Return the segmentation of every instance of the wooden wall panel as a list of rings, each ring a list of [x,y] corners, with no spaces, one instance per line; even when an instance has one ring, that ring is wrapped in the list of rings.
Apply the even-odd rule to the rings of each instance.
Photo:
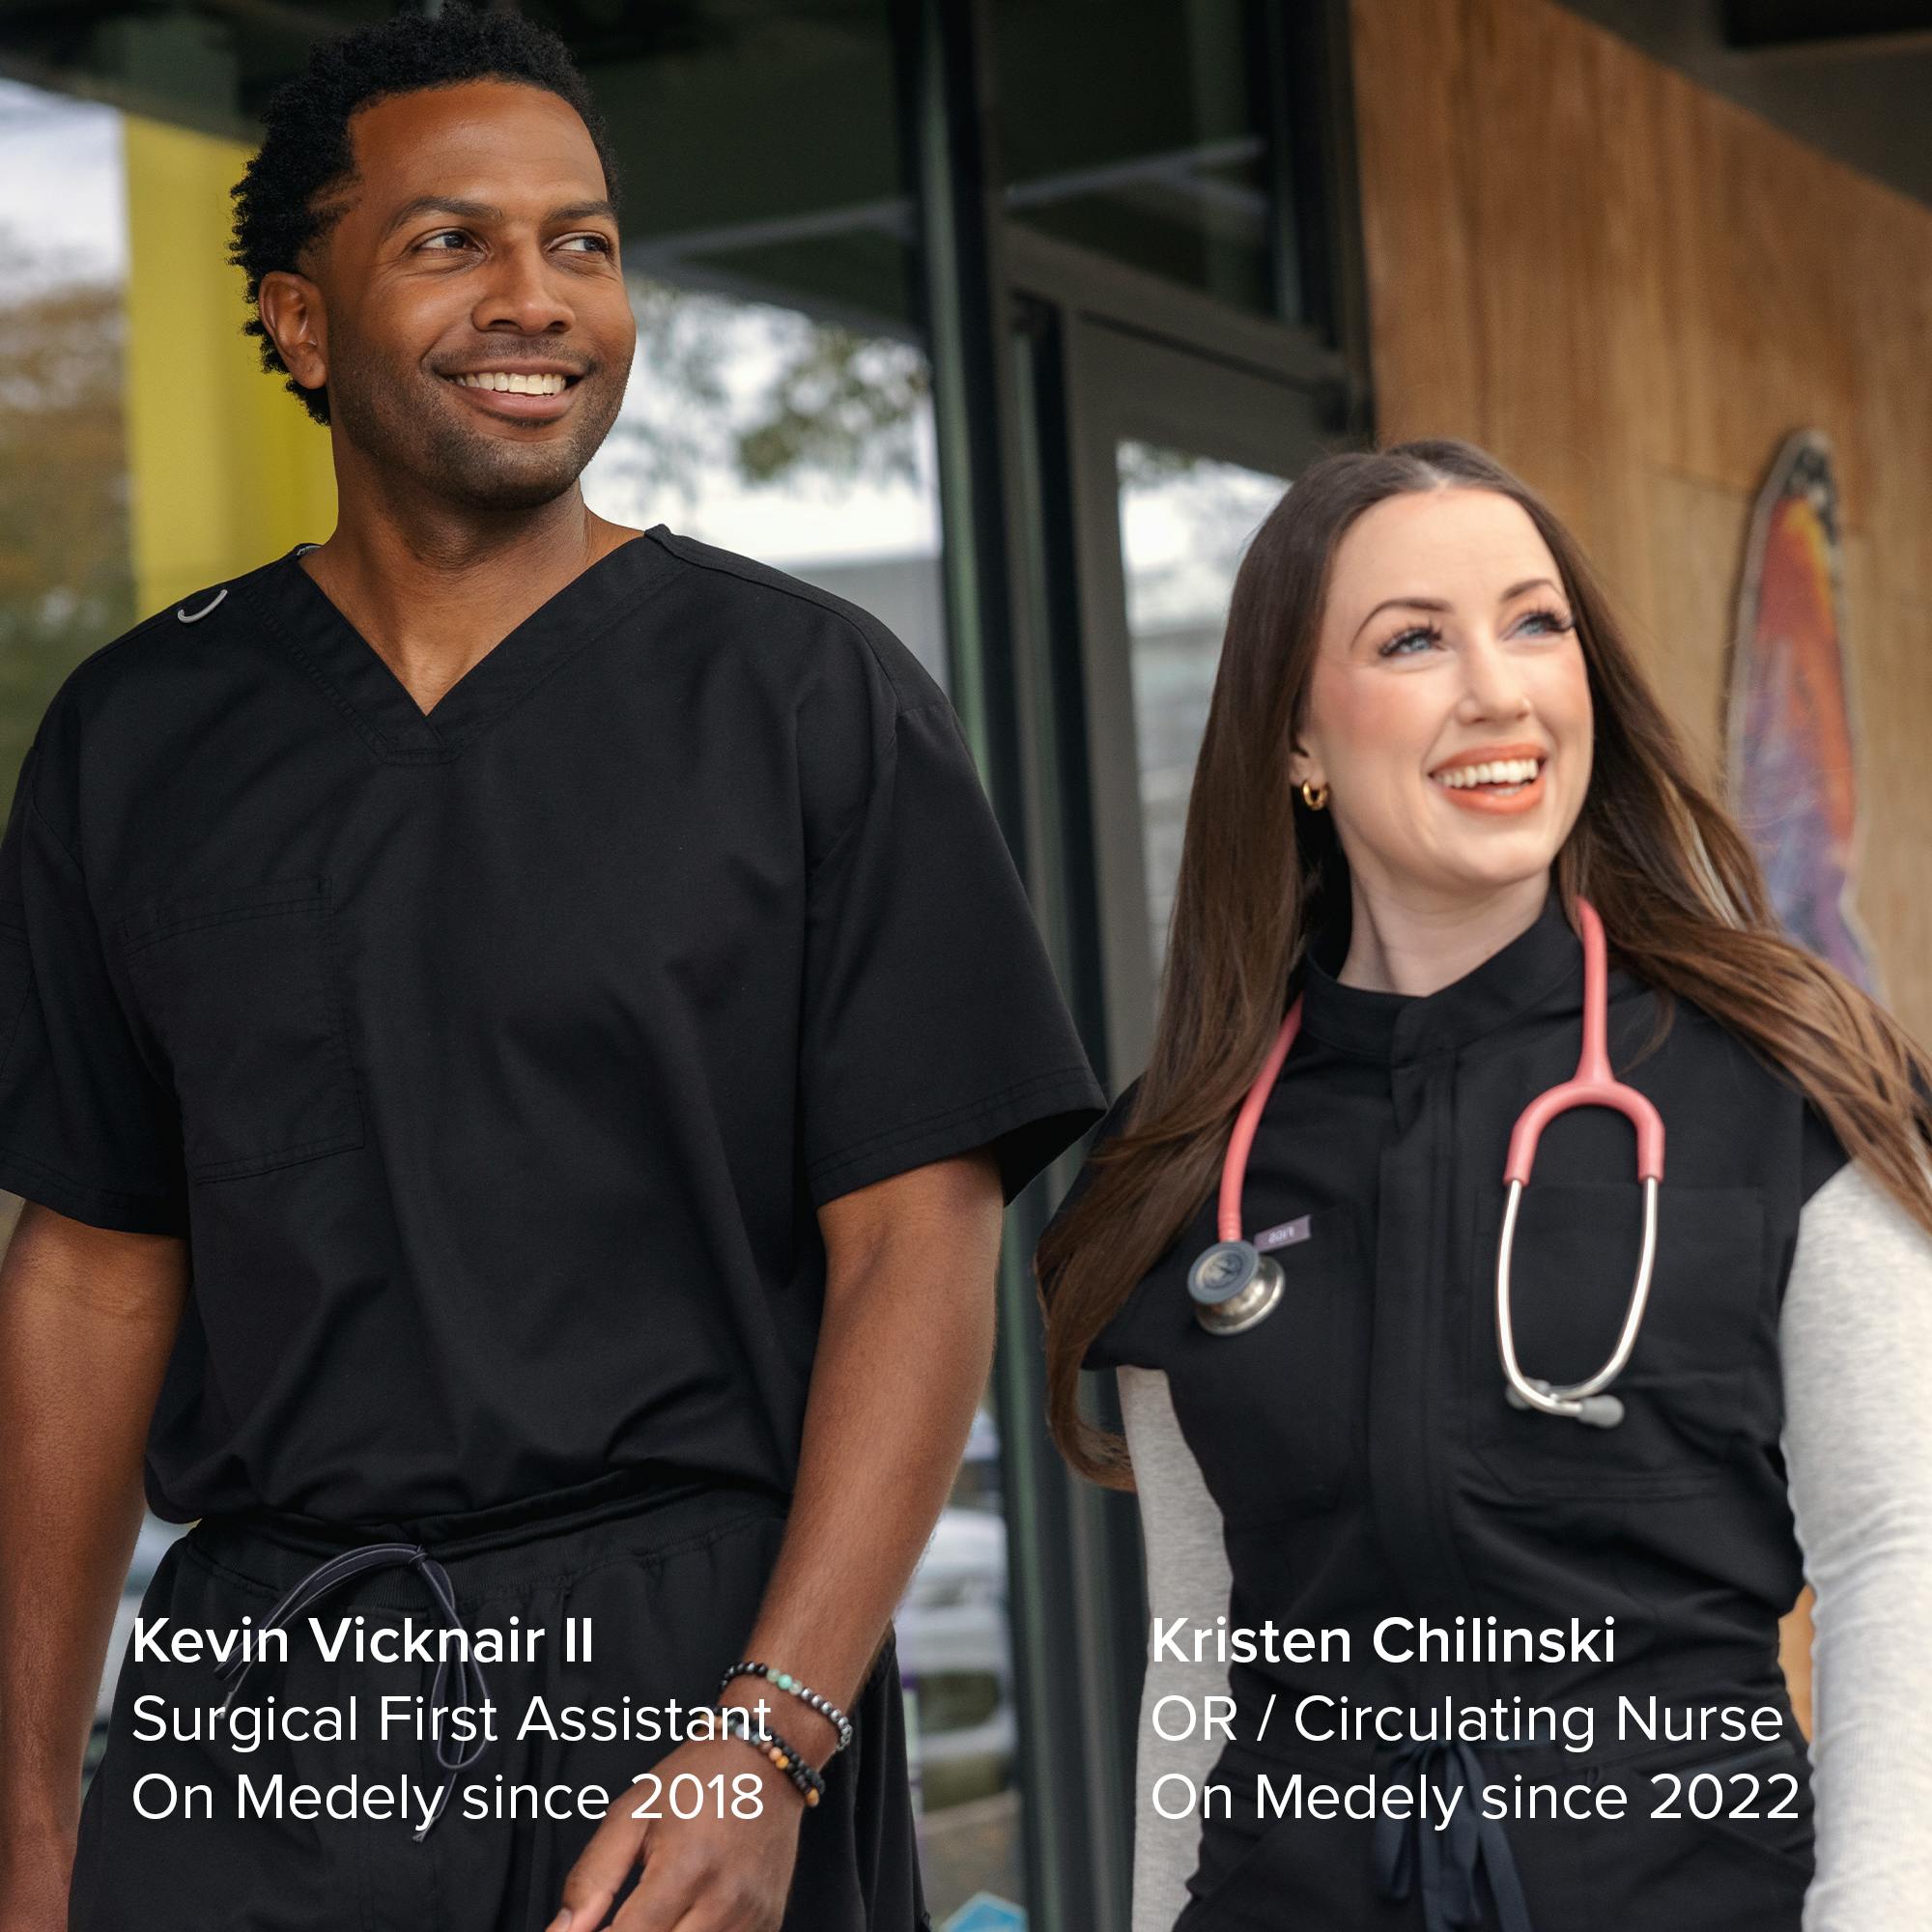
[[[1864,844],[1858,903],[1879,952],[1889,1004],[1921,1039],[1932,1041],[1932,906],[1921,857],[1932,832],[1932,211],[1833,161],[1548,0],[1353,0],[1354,66],[1378,431],[1384,439],[1449,433],[1481,442],[1544,492],[1590,547],[1692,749],[1714,770],[1734,602],[1749,509],[1776,446],[1792,428],[1816,426],[1833,439],[1851,544],[1847,619],[1859,717]]]
[[[1862,820],[1857,906],[1878,952],[1887,1001],[1921,1040],[1932,1041],[1932,908],[1924,857],[1932,838],[1932,210],[1854,173],[1547,0],[1353,0],[1354,62],[1378,432],[1386,440],[1448,433],[1481,442],[1543,492],[1592,550],[1699,765],[1718,775],[1725,671],[1747,526],[1760,479],[1789,430],[1814,426],[1832,438],[1847,527],[1847,621]],[[1800,1719],[1810,1728],[1808,1621],[1803,1604],[1784,1629],[1784,1660]]]

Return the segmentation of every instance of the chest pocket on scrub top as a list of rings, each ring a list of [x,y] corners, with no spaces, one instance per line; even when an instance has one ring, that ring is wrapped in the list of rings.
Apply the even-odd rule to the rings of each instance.
[[[1467,1400],[1472,1450],[1501,1489],[1523,1497],[1629,1498],[1690,1493],[1719,1482],[1743,1424],[1746,1381],[1757,1361],[1758,1321],[1767,1287],[1764,1203],[1756,1187],[1683,1187],[1665,1179],[1659,1188],[1658,1235],[1650,1295],[1632,1357],[1609,1390],[1625,1406],[1620,1425],[1603,1429],[1509,1406],[1496,1343],[1495,1270],[1504,1202],[1500,1184],[1478,1191],[1471,1261]],[[1523,1194],[1513,1248],[1513,1320],[1519,1363],[1531,1378],[1561,1383],[1591,1377],[1607,1361],[1621,1331],[1641,1246],[1642,1196],[1635,1183],[1569,1183],[1532,1179]]]
[[[1332,1205],[1307,1215],[1307,1237],[1271,1251],[1283,1270],[1284,1292],[1275,1308],[1253,1327],[1229,1335],[1210,1334],[1196,1321],[1185,1281],[1186,1267],[1214,1232],[1206,1222],[1190,1233],[1165,1296],[1160,1366],[1166,1369],[1177,1418],[1228,1525],[1261,1524],[1331,1506],[1346,1477],[1361,1411],[1359,1327],[1364,1306],[1352,1215],[1345,1205]]]
[[[189,1179],[206,1181],[243,1177],[362,1145],[363,1119],[348,1047],[327,881],[310,876],[174,900],[130,914],[118,930],[123,952],[141,1008],[171,1064],[182,1112],[185,1159]]]

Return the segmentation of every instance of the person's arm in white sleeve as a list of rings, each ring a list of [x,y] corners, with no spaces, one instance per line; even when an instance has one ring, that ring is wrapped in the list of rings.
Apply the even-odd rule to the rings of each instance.
[[[1932,1238],[1854,1161],[1818,1188],[1804,1207],[1779,1328],[1786,1414],[1783,1443],[1797,1532],[1815,1595],[1812,1748],[1816,1803],[1816,1872],[1803,1910],[1804,1932],[1932,1932]]]
[[[1177,1421],[1165,1373],[1127,1365],[1117,1370],[1123,1428],[1137,1483],[1151,1619],[1208,1628],[1228,1611],[1232,1585],[1221,1517]],[[1168,1932],[1189,1901],[1186,1881],[1198,1862],[1200,1825],[1196,1815],[1166,1816],[1184,1804],[1187,1778],[1198,1793],[1219,1757],[1220,1742],[1201,1720],[1203,1699],[1228,1690],[1225,1673],[1167,1659],[1149,1661],[1143,1691],[1137,1747],[1131,1932]],[[1152,1717],[1162,1697],[1186,1699],[1196,1714],[1191,1736],[1168,1741],[1155,1734]],[[1156,1786],[1165,1777],[1162,1810],[1154,1804]]]

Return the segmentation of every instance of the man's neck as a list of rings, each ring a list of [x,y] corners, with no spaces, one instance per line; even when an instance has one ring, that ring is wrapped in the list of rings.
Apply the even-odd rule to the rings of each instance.
[[[639,533],[591,513],[575,485],[553,501],[523,512],[488,514],[446,510],[402,517],[362,504],[344,510],[328,541],[302,554],[299,563],[425,709],[503,638],[595,561]]]

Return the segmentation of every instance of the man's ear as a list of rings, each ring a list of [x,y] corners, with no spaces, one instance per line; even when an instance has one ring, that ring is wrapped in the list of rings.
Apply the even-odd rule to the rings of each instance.
[[[260,279],[257,309],[263,324],[292,378],[305,389],[325,386],[327,375],[327,318],[321,292],[314,282],[295,271],[271,270]]]

